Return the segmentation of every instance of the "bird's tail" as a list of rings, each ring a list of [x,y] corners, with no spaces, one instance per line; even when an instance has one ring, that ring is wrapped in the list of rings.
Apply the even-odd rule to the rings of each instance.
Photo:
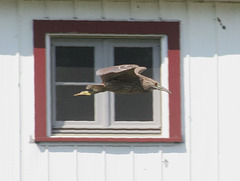
[[[103,84],[98,84],[96,85],[89,85],[85,88],[88,89],[92,89],[93,91],[93,93],[104,92],[105,90],[105,88]]]

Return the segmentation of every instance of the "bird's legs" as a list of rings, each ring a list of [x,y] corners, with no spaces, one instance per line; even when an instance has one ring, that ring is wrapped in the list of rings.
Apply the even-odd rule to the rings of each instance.
[[[74,96],[86,95],[90,96],[88,95],[92,95],[92,93],[88,91],[81,91],[81,92],[74,94]]]

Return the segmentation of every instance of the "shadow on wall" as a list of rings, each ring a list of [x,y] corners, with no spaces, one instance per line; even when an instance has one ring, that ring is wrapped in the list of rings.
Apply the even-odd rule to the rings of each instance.
[[[75,151],[83,153],[101,153],[105,152],[107,154],[129,154],[132,152],[142,154],[159,153],[160,151],[164,153],[186,153],[186,147],[184,142],[180,143],[136,143],[107,143],[103,144],[99,143],[74,143],[37,143],[38,149],[42,152],[75,152]]]

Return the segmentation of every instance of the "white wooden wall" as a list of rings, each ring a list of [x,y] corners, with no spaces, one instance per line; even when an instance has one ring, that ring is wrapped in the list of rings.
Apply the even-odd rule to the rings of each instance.
[[[240,113],[240,3],[183,1],[133,0],[93,0],[89,1],[81,0],[31,0],[0,0],[0,136],[0,180],[7,181],[123,181],[174,181],[178,180],[185,181],[240,181],[240,176]],[[31,142],[31,137],[34,133],[34,69],[32,19],[49,19],[126,20],[181,20],[182,109],[182,126],[184,142],[176,144],[171,143],[149,144],[59,144],[36,144]],[[221,20],[226,29],[223,29],[217,17]]]

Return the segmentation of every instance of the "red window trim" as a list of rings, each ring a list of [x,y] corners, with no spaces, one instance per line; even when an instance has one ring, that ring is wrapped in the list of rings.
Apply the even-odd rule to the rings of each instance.
[[[180,78],[180,22],[159,22],[153,21],[149,22],[131,21],[85,21],[63,20],[34,20],[33,24],[34,32],[34,47],[35,69],[35,141],[38,142],[182,142],[181,131],[181,111]],[[174,93],[169,95],[169,138],[98,138],[58,137],[47,137],[46,98],[46,58],[45,35],[48,33],[68,33],[107,34],[131,34],[154,35],[167,35],[168,39],[169,76],[169,89]]]

